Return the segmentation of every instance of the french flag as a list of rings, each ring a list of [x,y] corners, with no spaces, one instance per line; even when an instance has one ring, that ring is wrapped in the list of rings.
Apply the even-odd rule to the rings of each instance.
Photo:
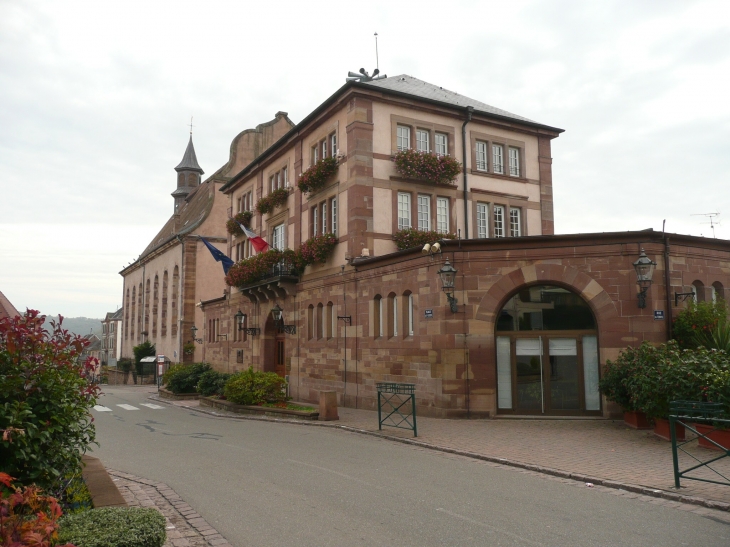
[[[269,248],[269,244],[267,242],[250,230],[248,229],[240,223],[238,223],[240,227],[251,243],[256,251],[257,252],[264,252]]]

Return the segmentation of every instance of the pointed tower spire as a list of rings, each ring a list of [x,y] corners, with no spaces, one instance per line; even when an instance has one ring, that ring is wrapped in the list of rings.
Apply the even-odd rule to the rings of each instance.
[[[190,138],[182,160],[174,169],[177,171],[177,189],[171,194],[174,199],[174,213],[177,214],[185,199],[190,192],[201,183],[201,176],[204,172],[198,163],[192,139],[192,118],[191,125]]]

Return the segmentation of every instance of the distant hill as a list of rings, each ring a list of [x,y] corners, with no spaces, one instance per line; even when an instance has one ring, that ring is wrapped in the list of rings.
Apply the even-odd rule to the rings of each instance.
[[[86,335],[92,332],[100,337],[101,333],[101,319],[88,318],[84,317],[64,317],[62,324],[63,328],[75,334],[82,335]],[[52,319],[57,319],[57,315],[47,314],[45,325],[50,329],[49,321]]]

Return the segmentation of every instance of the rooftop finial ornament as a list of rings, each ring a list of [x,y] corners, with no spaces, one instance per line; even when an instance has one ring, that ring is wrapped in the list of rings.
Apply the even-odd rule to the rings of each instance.
[[[346,82],[354,81],[363,82],[367,82],[387,78],[387,75],[379,75],[379,69],[377,68],[373,71],[373,75],[371,77],[369,74],[364,68],[360,68],[359,73],[355,73],[350,71],[348,73],[348,77],[346,78]]]

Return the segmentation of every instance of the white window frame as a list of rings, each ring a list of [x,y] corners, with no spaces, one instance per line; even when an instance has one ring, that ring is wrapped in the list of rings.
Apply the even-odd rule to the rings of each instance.
[[[476,169],[480,171],[488,171],[488,146],[486,142],[482,141],[476,141]]]
[[[410,144],[411,134],[411,127],[402,125],[397,125],[397,151],[407,150],[411,148],[411,142]]]
[[[324,158],[328,157],[327,154],[327,139],[324,139],[321,143],[322,158],[324,159]]]
[[[416,146],[418,151],[428,153],[430,152],[430,134],[428,130],[416,129]]]
[[[393,299],[393,337],[399,336],[398,335],[398,298],[396,295]]]
[[[326,234],[327,232],[327,203],[325,200],[322,204],[322,210],[321,214],[322,220],[322,234]]]
[[[331,221],[332,229],[332,233],[337,236],[337,197],[333,197],[331,200],[331,213],[332,223]]]
[[[409,294],[408,297],[408,335],[413,337],[414,333],[414,313],[413,298],[413,294]]]
[[[317,236],[318,234],[319,222],[319,216],[318,218],[319,211],[319,207],[316,206],[312,208],[312,219],[313,231],[312,235]]]
[[[407,229],[412,227],[411,222],[411,194],[404,192],[398,192],[398,230]]]
[[[288,175],[288,167],[283,167],[282,172],[283,184],[285,188],[289,186]]]
[[[431,196],[429,195],[418,194],[417,198],[418,204],[418,231],[431,231]]]
[[[448,155],[448,135],[444,133],[440,133],[436,132],[435,135],[435,151],[437,155],[444,156]]]
[[[477,229],[477,238],[489,238],[489,204],[487,203],[478,202],[476,205]]]
[[[504,147],[499,144],[492,144],[492,150],[493,162],[492,160],[493,172],[496,174],[504,174],[504,164],[503,160],[504,152]]]
[[[509,159],[509,175],[515,177],[520,177],[520,152],[519,148],[513,147],[508,147]]]
[[[493,210],[493,232],[495,238],[501,237],[505,237],[505,206],[501,205],[494,205]]]
[[[312,160],[313,158],[312,165],[316,164],[319,160],[319,144],[316,144],[313,148],[313,153]]]
[[[436,228],[439,233],[449,233],[449,199],[444,197],[437,197],[436,200],[437,204],[436,211]]]
[[[521,230],[521,209],[517,208],[510,208],[510,237],[519,237],[522,235]]]
[[[273,228],[273,243],[272,247],[279,250],[285,250],[285,226],[283,223],[278,225]]]
[[[332,157],[336,157],[337,151],[337,138],[336,133],[332,133],[330,136],[330,145]]]

